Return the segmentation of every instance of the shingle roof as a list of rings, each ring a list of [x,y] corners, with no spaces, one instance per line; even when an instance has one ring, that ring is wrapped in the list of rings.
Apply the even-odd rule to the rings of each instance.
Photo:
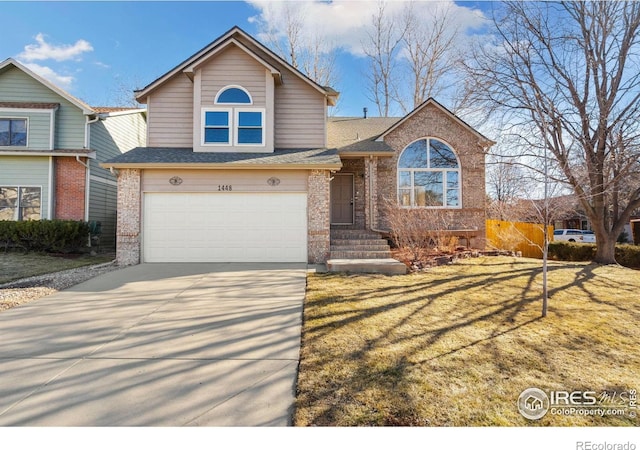
[[[376,142],[376,139],[386,130],[400,120],[400,118],[390,117],[373,117],[369,118],[355,117],[330,117],[327,122],[328,147],[337,148],[339,153],[352,152],[361,152],[365,153],[370,152],[389,152],[394,151],[384,142]]]
[[[189,165],[223,165],[230,168],[247,167],[291,166],[305,168],[338,168],[342,166],[336,150],[318,149],[277,149],[272,153],[248,153],[206,152],[194,152],[192,148],[137,147],[102,164],[106,167],[166,166]]]
[[[107,113],[118,112],[134,110],[138,110],[140,108],[134,107],[118,107],[96,106],[92,106],[92,108],[95,112],[100,113]]]

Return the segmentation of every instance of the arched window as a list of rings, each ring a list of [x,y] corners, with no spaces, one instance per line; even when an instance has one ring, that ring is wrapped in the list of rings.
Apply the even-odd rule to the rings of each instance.
[[[454,151],[446,143],[434,138],[422,138],[408,145],[402,152],[398,161],[398,201],[401,206],[411,207],[456,208],[461,207],[461,197],[460,190],[461,182],[459,161]]]
[[[217,93],[214,100],[216,107],[203,107],[202,112],[202,122],[203,126],[202,141],[202,146],[256,146],[263,147],[265,143],[265,108],[258,108],[252,107],[253,101],[250,93],[241,86],[226,86]]]
[[[216,96],[215,101],[216,104],[252,104],[252,100],[250,94],[245,90],[241,87],[237,86],[230,86],[224,88],[220,90]]]

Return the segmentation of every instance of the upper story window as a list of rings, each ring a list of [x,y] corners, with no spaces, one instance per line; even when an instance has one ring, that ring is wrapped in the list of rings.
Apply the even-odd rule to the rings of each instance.
[[[441,141],[433,138],[424,138],[411,143],[403,150],[398,161],[398,197],[400,206],[441,208],[450,207],[456,208],[461,206],[460,186],[461,186],[459,161],[455,153],[448,145]]]
[[[252,104],[252,100],[250,95],[247,91],[240,87],[227,87],[220,90],[217,95],[215,101],[216,104],[226,103],[237,104]]]
[[[0,146],[27,146],[27,119],[0,118]]]
[[[217,146],[265,146],[265,128],[264,124],[265,108],[252,108],[253,101],[250,93],[240,86],[227,86],[218,92],[215,99],[215,104],[225,106],[207,107],[202,110],[202,122],[203,126],[202,145]]]

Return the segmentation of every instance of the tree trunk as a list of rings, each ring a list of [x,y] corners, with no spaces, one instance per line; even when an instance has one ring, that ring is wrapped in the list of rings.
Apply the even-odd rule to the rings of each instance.
[[[615,257],[615,250],[616,238],[612,237],[608,234],[602,236],[597,236],[597,248],[595,257],[594,262],[601,264],[617,264]]]

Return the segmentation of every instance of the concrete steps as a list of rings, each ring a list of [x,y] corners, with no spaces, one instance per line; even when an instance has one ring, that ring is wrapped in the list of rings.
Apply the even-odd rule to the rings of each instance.
[[[389,275],[402,275],[407,273],[407,269],[406,265],[392,258],[386,259],[332,259],[327,261],[327,271],[332,272],[369,273]]]
[[[332,272],[377,273],[392,275],[397,274],[405,274],[407,269],[405,265],[392,258],[388,242],[377,233],[365,230],[331,230],[330,258],[327,262],[327,269]]]

